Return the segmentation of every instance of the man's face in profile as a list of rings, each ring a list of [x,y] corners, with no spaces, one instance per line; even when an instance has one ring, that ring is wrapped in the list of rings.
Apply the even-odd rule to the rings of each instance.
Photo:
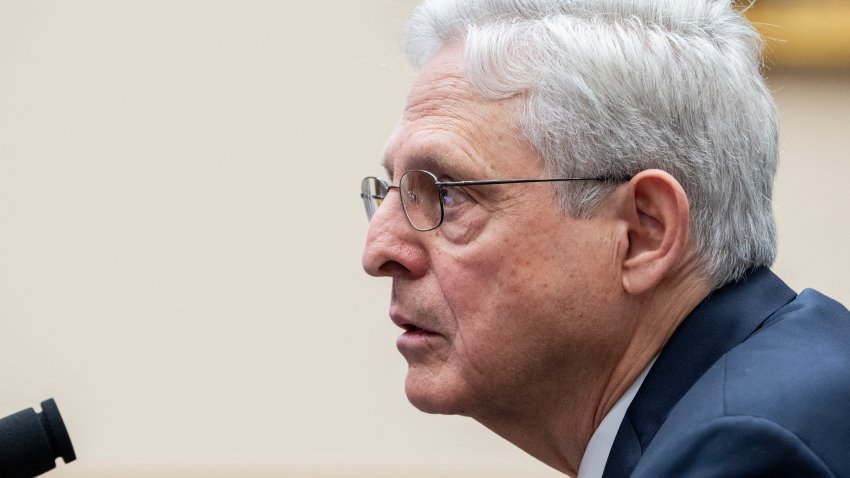
[[[615,239],[617,223],[604,205],[592,219],[576,220],[563,212],[551,184],[533,183],[444,189],[445,221],[435,231],[417,232],[406,220],[397,189],[392,189],[371,222],[363,260],[364,269],[372,275],[393,277],[390,318],[405,331],[396,344],[409,365],[405,391],[413,404],[426,412],[491,416],[517,409],[517,399],[534,406],[534,398],[546,396],[545,392],[588,373],[587,366],[602,358],[598,351],[618,340],[616,314],[606,312],[607,299],[621,293],[612,256],[622,245]],[[453,44],[443,49],[423,68],[409,96],[403,119],[389,141],[385,156],[389,182],[395,185],[407,170],[428,170],[442,180],[538,178],[547,176],[542,159],[522,137],[512,119],[518,99],[494,100],[482,98],[464,78],[461,45]]]

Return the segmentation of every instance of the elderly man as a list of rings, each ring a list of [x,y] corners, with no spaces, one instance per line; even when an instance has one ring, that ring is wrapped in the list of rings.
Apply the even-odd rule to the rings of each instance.
[[[777,157],[776,108],[760,74],[760,36],[726,0],[427,0],[416,10],[406,33],[406,50],[419,70],[400,124],[385,149],[386,179],[364,178],[361,192],[371,222],[362,263],[368,274],[393,278],[389,318],[404,331],[396,343],[409,366],[405,387],[410,401],[423,412],[468,415],[537,458],[564,473],[586,476],[850,476],[850,312],[813,289],[796,294],[768,269],[776,254],[771,195]]]

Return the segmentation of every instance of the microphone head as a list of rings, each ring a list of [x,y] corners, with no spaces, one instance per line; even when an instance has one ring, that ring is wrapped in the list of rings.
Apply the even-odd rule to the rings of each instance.
[[[61,457],[66,464],[76,459],[76,455],[67,430],[58,408],[53,397],[41,402],[42,413],[39,414],[44,428],[50,442],[54,454],[54,458]]]

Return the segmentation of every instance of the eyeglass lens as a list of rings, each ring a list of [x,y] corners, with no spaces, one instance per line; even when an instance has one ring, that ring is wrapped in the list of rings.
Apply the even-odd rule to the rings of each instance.
[[[441,222],[443,213],[439,195],[439,191],[436,185],[437,180],[430,172],[415,170],[404,173],[399,184],[402,202],[406,214],[412,226],[417,230],[424,231],[436,228]]]
[[[415,229],[422,231],[431,230],[439,226],[442,221],[443,211],[439,196],[440,192],[436,185],[437,178],[427,171],[413,170],[405,173],[400,180],[399,190],[403,208],[410,223]],[[361,184],[361,194],[368,218],[370,221],[388,194],[389,186],[382,180],[375,177],[365,177]]]
[[[361,196],[363,200],[368,219],[371,220],[384,199],[388,193],[387,185],[381,179],[374,177],[367,177],[362,180],[361,187]]]

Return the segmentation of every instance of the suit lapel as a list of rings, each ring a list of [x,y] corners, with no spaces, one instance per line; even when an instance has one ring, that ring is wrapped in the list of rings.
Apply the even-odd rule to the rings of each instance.
[[[610,477],[612,478],[628,476],[634,468],[642,455],[642,450],[637,433],[627,413],[623,420],[616,436],[604,470],[603,477]]]
[[[738,281],[713,292],[685,319],[664,347],[628,410],[612,446],[603,476],[607,478],[626,477],[633,471],[643,452],[651,441],[673,407],[703,374],[724,354],[748,338],[775,311],[794,299],[795,293],[767,268],[759,268]]]

